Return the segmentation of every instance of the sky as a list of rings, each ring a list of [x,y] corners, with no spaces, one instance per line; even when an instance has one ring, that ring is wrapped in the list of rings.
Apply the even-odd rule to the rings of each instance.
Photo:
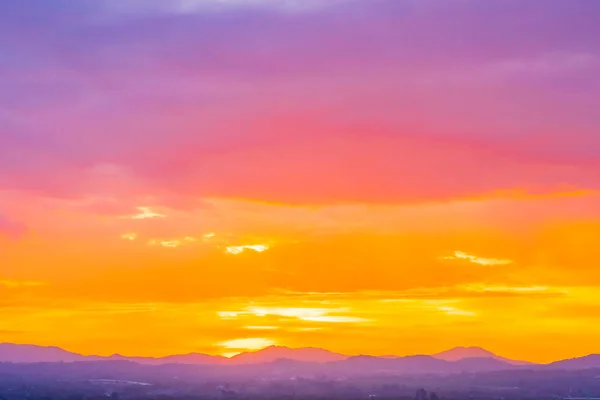
[[[597,109],[600,92],[600,2],[585,0],[126,0],[0,0],[0,341],[59,346],[82,354],[156,356],[194,352],[230,355],[271,345],[321,347],[346,354],[431,354],[454,346],[479,345],[506,357],[542,362],[600,352],[600,249],[600,114]]]

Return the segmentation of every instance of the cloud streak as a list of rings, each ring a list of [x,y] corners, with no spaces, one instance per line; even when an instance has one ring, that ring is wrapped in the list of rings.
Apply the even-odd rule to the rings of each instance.
[[[254,245],[246,245],[228,246],[225,248],[225,252],[229,254],[236,255],[240,254],[246,251],[251,250],[258,253],[261,253],[266,251],[269,250],[270,246],[262,244],[258,244]]]
[[[453,256],[446,256],[441,259],[448,260],[465,260],[471,263],[478,264],[484,266],[491,266],[508,265],[513,263],[515,261],[507,259],[485,258],[470,254],[460,251],[455,251]]]

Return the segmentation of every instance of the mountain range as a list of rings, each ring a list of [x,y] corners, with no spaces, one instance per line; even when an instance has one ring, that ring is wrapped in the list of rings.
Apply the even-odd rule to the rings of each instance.
[[[543,365],[505,358],[478,347],[458,347],[432,355],[418,355],[401,357],[389,356],[380,357],[364,355],[349,356],[318,348],[293,348],[278,346],[271,346],[257,351],[241,353],[230,358],[198,353],[183,354],[156,358],[152,357],[128,357],[116,354],[111,356],[87,356],[67,351],[58,347],[48,347],[20,344],[0,343],[0,362],[19,363],[68,363],[90,361],[123,361],[149,365],[176,364],[219,366],[234,366],[275,364],[283,368],[323,370],[352,374],[360,371],[406,373],[432,373],[477,372],[522,368],[547,368],[572,370],[594,368],[600,368],[600,355],[594,354],[579,358],[558,361]]]
[[[86,356],[53,346],[49,347],[25,344],[0,343],[0,362],[26,363],[41,362],[76,362],[85,361],[120,360],[152,365],[171,364],[225,365],[256,364],[269,363],[281,359],[285,359],[303,362],[324,363],[345,360],[348,356],[317,348],[291,348],[280,346],[271,346],[257,351],[241,353],[230,358],[219,356],[197,353],[184,354],[161,357],[128,357],[117,354],[109,356]]]
[[[528,365],[533,364],[527,361],[514,360],[499,356],[489,351],[479,347],[455,347],[455,348],[432,355],[435,358],[447,361],[457,361],[470,358],[488,358],[504,362],[513,365]]]

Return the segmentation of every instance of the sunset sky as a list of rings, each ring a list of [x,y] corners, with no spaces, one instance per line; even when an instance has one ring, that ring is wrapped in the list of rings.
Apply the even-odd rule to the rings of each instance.
[[[542,362],[600,352],[600,0],[4,0],[0,2],[0,342],[55,345],[84,354],[156,356],[194,352],[229,355],[270,345],[321,347],[346,354],[401,355],[438,352],[454,346],[478,345],[506,357]]]

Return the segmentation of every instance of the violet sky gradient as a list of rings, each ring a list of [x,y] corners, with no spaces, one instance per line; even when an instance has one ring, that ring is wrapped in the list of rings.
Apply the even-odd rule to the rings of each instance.
[[[402,203],[484,195],[509,190],[542,193],[566,190],[595,190],[600,184],[600,114],[597,109],[600,92],[600,3],[587,0],[374,0],[295,3],[282,1],[222,2],[207,0],[172,2],[157,1],[4,0],[0,4],[0,190],[27,190],[47,197],[72,198],[93,195],[125,198],[153,194],[175,207],[194,203],[201,197],[233,197],[293,203],[329,203],[369,201]]]

